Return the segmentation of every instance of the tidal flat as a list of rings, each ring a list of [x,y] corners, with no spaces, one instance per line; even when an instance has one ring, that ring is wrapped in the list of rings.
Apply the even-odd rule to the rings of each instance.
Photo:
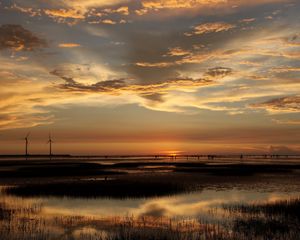
[[[17,159],[9,160],[1,159],[0,164],[0,239],[99,239],[103,240],[136,239],[179,239],[288,239],[297,239],[300,233],[300,165],[295,161],[282,160],[272,162],[252,161],[221,161],[209,162],[193,160],[185,161],[171,159],[124,159],[120,160],[108,159],[104,160],[90,159],[31,159],[27,160]]]

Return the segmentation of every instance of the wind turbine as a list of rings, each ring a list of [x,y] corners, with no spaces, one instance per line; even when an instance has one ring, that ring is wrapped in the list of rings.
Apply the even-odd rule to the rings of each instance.
[[[30,134],[30,133],[29,131],[24,139],[25,141],[25,153],[27,159],[28,153],[28,138]]]
[[[49,143],[49,155],[51,158],[52,154],[52,146],[53,140],[51,139],[51,135],[49,132],[49,138],[47,143]]]

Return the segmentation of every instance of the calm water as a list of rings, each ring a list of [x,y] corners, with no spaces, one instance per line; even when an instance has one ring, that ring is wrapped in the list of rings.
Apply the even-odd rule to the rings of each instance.
[[[138,219],[149,219],[144,221],[152,221],[155,227],[164,227],[164,221],[183,222],[186,224],[191,221],[193,225],[188,225],[192,230],[200,221],[209,224],[219,224],[220,222],[230,224],[233,220],[222,207],[225,204],[245,204],[272,203],[281,200],[296,198],[300,196],[298,183],[292,183],[292,190],[287,191],[284,187],[272,186],[266,189],[265,185],[260,188],[253,189],[253,188],[246,189],[236,188],[220,190],[212,188],[185,194],[179,194],[174,196],[136,199],[126,199],[122,200],[98,198],[92,199],[61,197],[44,197],[24,198],[6,195],[2,190],[0,197],[0,203],[2,207],[12,210],[12,215],[7,217],[0,216],[0,230],[6,229],[8,239],[109,239],[107,235],[109,231],[114,231],[116,223],[123,222],[138,222]],[[157,225],[155,225],[157,220],[161,222]]]
[[[90,199],[63,197],[63,198],[50,197],[44,198],[25,198],[9,196],[4,193],[0,195],[0,202],[12,203],[16,206],[22,207],[32,204],[41,205],[42,209],[42,214],[46,216],[85,216],[97,218],[115,217],[138,216],[171,217],[169,218],[190,218],[207,217],[211,211],[225,204],[248,203],[259,203],[272,202],[300,196],[300,192],[293,192],[279,191],[265,192],[260,189],[259,191],[249,190],[232,189],[230,190],[206,190],[199,192],[184,194],[180,194],[175,196],[135,199],[126,199],[122,200],[112,199]]]
[[[293,239],[300,234],[300,186],[299,169],[293,172],[267,173],[245,177],[219,176],[204,178],[196,178],[192,181],[205,181],[198,190],[190,192],[160,197],[116,199],[112,198],[52,197],[22,197],[6,194],[4,186],[0,187],[0,239],[68,239],[81,240],[85,239],[96,240],[124,240],[147,239],[209,240],[218,238],[223,240],[240,239]],[[158,171],[163,176],[168,175],[171,181],[182,173],[172,173],[174,167],[172,164],[165,166],[158,164],[156,165],[138,167],[134,169],[121,169],[130,173],[147,174],[155,177]],[[103,177],[96,178],[90,177],[82,177],[80,181],[102,181]],[[294,200],[299,201],[295,203],[282,203],[283,200]],[[202,173],[187,173],[193,176],[199,177]],[[237,206],[250,206],[250,208],[241,208]],[[114,179],[114,175],[106,180]],[[218,177],[220,181],[212,181]]]

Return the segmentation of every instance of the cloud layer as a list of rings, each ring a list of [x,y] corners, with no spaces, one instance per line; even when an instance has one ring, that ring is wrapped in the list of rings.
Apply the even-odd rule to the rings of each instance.
[[[24,28],[20,25],[9,24],[5,24],[0,26],[0,50],[7,49],[13,50],[16,51],[31,51],[36,49],[41,48],[46,46],[46,42],[32,33],[32,32]]]
[[[279,128],[281,134],[288,128],[295,128],[299,127],[300,49],[299,17],[300,5],[298,1],[290,0],[256,0],[252,1],[230,0],[193,0],[189,1],[173,0],[145,0],[139,1],[125,0],[103,1],[89,0],[30,1],[13,0],[4,2],[1,6],[0,35],[0,81],[1,86],[0,93],[0,129],[5,130],[50,125],[57,127],[72,119],[72,126],[96,127],[81,124],[90,113],[75,118],[70,115],[95,107],[115,119],[115,109],[130,108],[130,114],[124,114],[124,121],[146,128],[153,132],[158,129],[169,129],[162,135],[200,141],[191,132],[199,133],[199,125],[208,131],[206,140],[210,139],[216,126],[221,134],[225,128],[236,131],[235,139],[239,139],[239,128],[248,133],[268,127]],[[269,144],[281,145],[272,136]],[[149,115],[134,117],[141,111],[145,111]],[[154,120],[148,121],[150,114],[158,114]],[[173,120],[167,119],[167,114],[176,114]],[[269,142],[262,136],[258,136],[262,143]],[[284,144],[295,144],[286,137]],[[101,114],[99,127],[104,118]],[[134,128],[128,128],[128,134]],[[111,132],[116,128],[110,126]],[[158,119],[155,125],[150,125]]]

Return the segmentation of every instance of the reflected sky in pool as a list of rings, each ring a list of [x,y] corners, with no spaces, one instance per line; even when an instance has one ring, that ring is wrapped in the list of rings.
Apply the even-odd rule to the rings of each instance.
[[[251,190],[243,190],[235,188],[228,190],[205,190],[192,193],[175,195],[175,196],[149,198],[116,200],[118,199],[97,198],[93,199],[73,198],[68,197],[60,198],[53,197],[41,198],[25,198],[10,196],[1,193],[0,202],[13,202],[17,204],[23,205],[31,203],[37,203],[42,204],[42,213],[46,215],[60,215],[64,216],[69,215],[84,216],[102,218],[118,216],[122,217],[134,215],[134,216],[175,217],[187,217],[192,218],[200,216],[203,218],[212,210],[219,207],[223,204],[246,203],[269,202],[299,196],[299,192],[288,192],[281,191],[267,192]]]

